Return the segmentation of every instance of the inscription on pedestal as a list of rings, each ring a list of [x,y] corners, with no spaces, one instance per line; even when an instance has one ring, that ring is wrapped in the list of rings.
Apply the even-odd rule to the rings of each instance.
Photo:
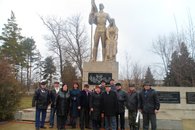
[[[174,103],[175,104],[180,103],[180,93],[178,92],[172,92],[162,91],[158,91],[158,95],[159,97],[160,103]]]
[[[195,92],[186,92],[186,98],[187,104],[195,104]]]
[[[88,73],[88,84],[91,85],[100,85],[100,84],[103,79],[106,83],[106,84],[110,84],[109,83],[112,78],[112,73]]]

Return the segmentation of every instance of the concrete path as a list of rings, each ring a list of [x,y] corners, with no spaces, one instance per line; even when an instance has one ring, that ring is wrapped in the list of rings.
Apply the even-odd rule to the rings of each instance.
[[[12,121],[10,122],[0,123],[0,130],[35,130],[34,123],[34,122],[17,121]],[[195,130],[195,120],[183,120],[183,130]],[[49,128],[49,126],[47,122],[46,125],[47,129],[39,129],[42,130],[57,130],[57,128],[52,128],[54,129]],[[75,129],[71,129],[70,127],[67,127],[67,130],[79,130],[79,128]],[[125,129],[128,130],[130,129]],[[165,130],[164,128],[163,130]],[[169,130],[171,130],[170,128]]]

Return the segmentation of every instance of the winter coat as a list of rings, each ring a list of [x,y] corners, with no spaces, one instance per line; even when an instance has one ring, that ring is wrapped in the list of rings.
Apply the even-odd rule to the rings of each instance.
[[[80,90],[78,89],[72,89],[70,92],[70,115],[73,117],[78,117],[79,116],[79,112],[78,107],[80,104]]]
[[[93,108],[93,112],[92,110],[91,115],[92,120],[100,120],[101,116],[101,109],[100,111],[101,107],[101,102],[102,94],[101,93],[97,94],[96,92],[93,92],[90,99],[90,108]]]
[[[48,89],[37,88],[39,89],[35,90],[35,93],[33,97],[32,104],[33,107],[36,106],[36,108],[41,109],[47,109],[48,106],[50,102],[50,94]]]
[[[117,112],[118,105],[116,92],[115,92],[111,90],[109,93],[105,92],[102,93],[101,107],[101,111],[106,115],[104,116],[116,116]]]
[[[125,103],[128,110],[133,112],[137,112],[138,109],[139,97],[138,93],[135,91],[131,91],[133,92],[128,92],[126,98],[126,103]]]
[[[56,92],[55,88],[54,90],[53,88],[50,92],[50,94],[51,106],[53,109],[54,105],[54,104],[56,100],[56,98],[59,92]],[[59,89],[59,91],[60,91],[60,90]]]
[[[87,92],[84,90],[81,91],[80,99],[80,103],[81,109],[85,109],[89,110],[89,104],[91,95],[91,91],[90,93],[89,91],[87,96]]]
[[[117,112],[120,113],[124,113],[125,111],[125,106],[126,96],[126,92],[120,89],[121,90],[116,90],[117,99],[118,103],[118,107]]]
[[[146,91],[144,88],[140,93],[140,107],[138,108],[142,109],[143,113],[155,113],[155,110],[159,110],[160,108],[160,104],[157,92],[153,89],[150,89]]]
[[[115,85],[110,85],[111,89],[111,90],[116,92],[117,90]]]
[[[56,98],[55,106],[57,113],[56,111],[57,115],[62,116],[67,116],[68,114],[68,113],[70,106],[70,93],[67,89],[67,91],[63,91],[63,89],[61,88]]]

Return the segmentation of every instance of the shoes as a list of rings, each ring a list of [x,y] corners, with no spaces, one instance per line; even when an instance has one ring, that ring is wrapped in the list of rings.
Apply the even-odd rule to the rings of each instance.
[[[38,128],[36,128],[36,130],[41,130]]]
[[[53,125],[50,125],[49,128],[53,128]]]
[[[39,127],[42,129],[46,129],[46,127],[44,126]]]

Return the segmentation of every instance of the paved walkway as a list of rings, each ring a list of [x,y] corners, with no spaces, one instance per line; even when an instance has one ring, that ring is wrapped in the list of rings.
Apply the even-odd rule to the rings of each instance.
[[[35,130],[34,123],[34,122],[17,121],[12,121],[10,122],[0,123],[0,130]],[[183,130],[195,130],[195,120],[184,120],[183,123]],[[46,123],[46,125],[47,129],[40,129],[43,130],[58,130],[55,128],[51,129],[51,127],[50,129],[48,123]],[[80,130],[78,129],[71,129],[68,127],[67,126],[67,130]],[[128,128],[127,130],[129,130]]]

